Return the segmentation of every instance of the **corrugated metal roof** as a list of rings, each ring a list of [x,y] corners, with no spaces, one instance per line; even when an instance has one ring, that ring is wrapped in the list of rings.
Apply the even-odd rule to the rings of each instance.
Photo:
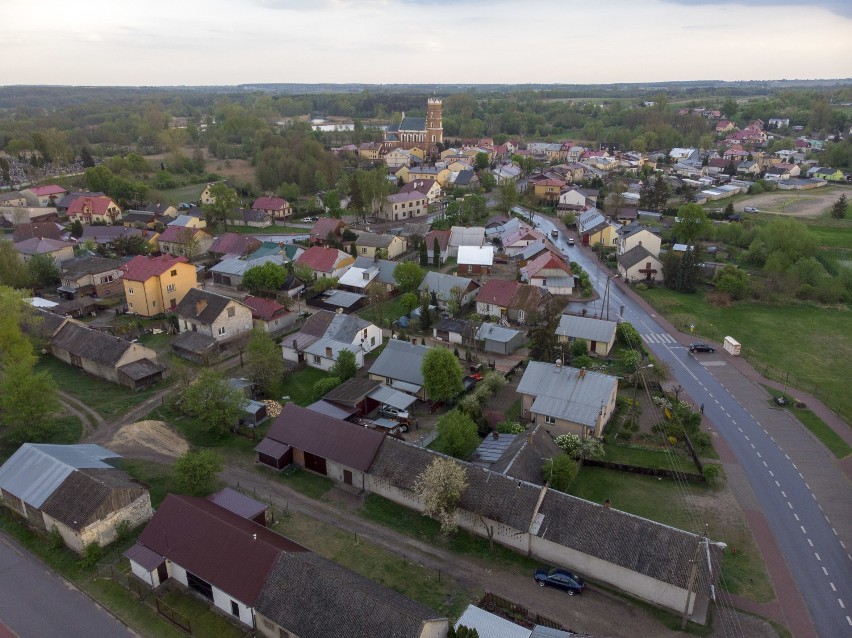
[[[566,315],[562,315],[558,326],[555,333],[559,336],[571,337],[608,343],[613,338],[617,326],[617,322],[586,317]]]
[[[384,349],[371,367],[370,372],[376,375],[393,379],[398,387],[400,381],[422,387],[424,382],[421,369],[423,358],[428,350],[426,346],[411,344],[405,341],[390,339]]]
[[[504,343],[508,343],[519,335],[520,331],[504,327],[494,323],[490,323],[486,322],[481,325],[476,336],[477,340],[486,340]]]
[[[502,434],[496,439],[491,436],[486,436],[476,449],[472,458],[475,462],[494,463],[501,457],[518,437],[520,435],[506,434]]]
[[[0,488],[19,498],[37,510],[74,470],[86,468],[97,469],[114,469],[102,460],[108,458],[120,458],[119,454],[110,451],[100,446],[91,444],[69,445],[35,444],[25,443],[0,468]]]
[[[536,397],[531,410],[537,413],[567,420],[589,426],[593,426],[602,405],[608,405],[617,385],[617,378],[592,371],[582,371],[576,368],[541,362],[529,362],[517,389],[518,393]]]
[[[347,308],[352,306],[365,297],[365,296],[357,293],[338,290],[336,290],[326,295],[322,302],[340,307]]]
[[[251,519],[267,509],[269,505],[257,501],[231,488],[227,487],[207,497],[209,500],[226,509],[246,519]]]
[[[397,391],[388,386],[380,386],[368,394],[369,397],[384,404],[400,409],[407,409],[410,405],[416,401],[416,398],[406,393]]]
[[[473,605],[468,606],[456,623],[455,627],[464,626],[476,630],[479,636],[490,638],[530,638],[532,631],[510,621]]]
[[[322,399],[307,406],[307,409],[316,412],[338,419],[345,420],[358,412],[358,408],[345,407],[332,403],[323,399]]]

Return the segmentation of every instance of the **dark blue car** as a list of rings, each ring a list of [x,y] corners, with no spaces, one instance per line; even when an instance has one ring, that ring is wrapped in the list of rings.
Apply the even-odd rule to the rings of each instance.
[[[534,578],[538,585],[542,587],[546,585],[550,585],[567,591],[569,595],[581,594],[586,586],[583,579],[569,571],[557,568],[543,568],[538,569],[534,574]]]

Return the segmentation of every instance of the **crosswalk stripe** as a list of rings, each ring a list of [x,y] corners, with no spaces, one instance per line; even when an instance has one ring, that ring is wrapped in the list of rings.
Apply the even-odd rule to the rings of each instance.
[[[641,337],[645,343],[666,344],[671,344],[676,343],[676,340],[670,335],[666,333],[650,333],[641,335]]]

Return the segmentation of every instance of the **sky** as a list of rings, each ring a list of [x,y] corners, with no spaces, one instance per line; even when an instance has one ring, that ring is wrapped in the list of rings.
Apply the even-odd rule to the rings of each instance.
[[[852,0],[133,0],[0,0],[3,28],[0,37],[0,84],[119,85],[231,85],[249,83],[559,83],[576,84],[694,80],[824,79],[852,77]]]

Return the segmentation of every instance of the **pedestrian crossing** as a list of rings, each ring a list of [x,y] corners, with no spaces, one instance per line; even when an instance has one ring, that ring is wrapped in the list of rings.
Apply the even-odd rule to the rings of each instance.
[[[677,343],[675,339],[670,335],[666,333],[651,333],[649,334],[642,334],[641,336],[642,340],[646,343],[665,344],[673,344]]]

